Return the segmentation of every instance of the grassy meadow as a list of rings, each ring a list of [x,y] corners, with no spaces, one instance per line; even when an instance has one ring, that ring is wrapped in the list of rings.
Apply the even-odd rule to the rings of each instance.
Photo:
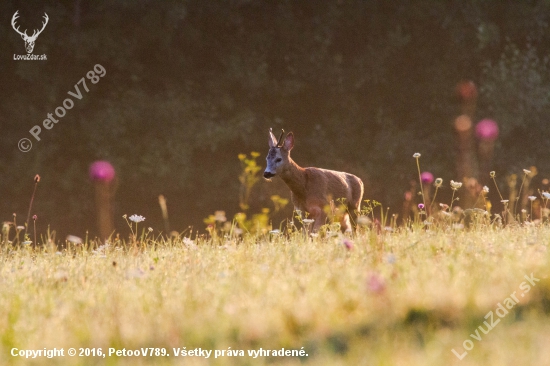
[[[299,229],[283,235],[278,233],[236,236],[195,238],[173,237],[170,241],[148,235],[130,245],[117,241],[106,247],[87,248],[87,243],[59,248],[46,246],[41,249],[3,247],[0,264],[0,365],[410,365],[550,365],[550,251],[550,226],[540,224],[502,227],[482,225],[470,230],[459,227],[403,228],[378,232],[376,228],[364,227],[351,239],[338,235],[320,235],[309,239]],[[109,348],[133,350],[143,347],[164,348],[170,356],[126,357],[106,356],[70,357],[65,353],[70,348],[99,348],[108,355]],[[244,356],[175,357],[173,348],[243,351]],[[64,348],[65,357],[34,359],[11,355],[13,347],[22,350]],[[248,350],[299,350],[303,347],[306,357],[248,356]],[[499,304],[512,306],[501,319]],[[478,327],[488,330],[484,321],[494,327],[485,335]],[[464,344],[471,349],[465,356]],[[484,318],[492,311],[494,319]]]

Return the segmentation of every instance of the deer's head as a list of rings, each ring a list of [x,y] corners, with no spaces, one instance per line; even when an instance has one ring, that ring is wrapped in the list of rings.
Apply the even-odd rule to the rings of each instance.
[[[270,128],[269,135],[269,150],[266,158],[267,166],[263,174],[264,178],[269,179],[277,174],[280,174],[285,165],[289,164],[290,152],[294,144],[293,132],[288,133],[283,140],[284,133],[283,129],[278,140]]]
[[[16,32],[20,34],[25,43],[25,46],[27,53],[32,53],[37,38],[47,25],[49,19],[46,12],[44,16],[45,20],[43,23],[42,27],[39,31],[35,29],[32,35],[30,36],[27,35],[26,30],[23,32],[19,31],[19,26],[16,27],[16,20],[19,16],[17,10],[16,13],[13,15],[11,23],[13,28]]]

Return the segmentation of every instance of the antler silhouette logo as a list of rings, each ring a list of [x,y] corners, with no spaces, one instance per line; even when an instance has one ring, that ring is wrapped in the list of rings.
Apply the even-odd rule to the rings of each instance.
[[[49,19],[46,13],[44,14],[45,21],[43,22],[42,29],[38,31],[35,29],[31,37],[26,34],[27,29],[23,32],[19,31],[19,26],[16,27],[16,20],[19,16],[17,10],[16,13],[13,15],[11,23],[13,28],[16,32],[20,34],[25,43],[25,47],[28,54],[32,53],[34,48],[35,42],[37,38],[45,28],[47,24]]]

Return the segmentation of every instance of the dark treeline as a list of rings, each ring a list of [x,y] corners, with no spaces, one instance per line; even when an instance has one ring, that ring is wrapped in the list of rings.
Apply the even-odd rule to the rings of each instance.
[[[479,94],[474,122],[488,116],[500,125],[493,169],[503,181],[506,175],[536,164],[541,176],[550,173],[548,155],[550,137],[545,124],[550,112],[550,75],[548,67],[550,2],[546,1],[268,1],[102,1],[1,1],[0,56],[0,220],[11,220],[13,211],[25,218],[36,172],[41,175],[33,213],[38,215],[39,232],[50,226],[63,234],[96,234],[93,187],[88,178],[88,166],[97,159],[110,160],[117,170],[115,220],[119,229],[124,229],[123,214],[141,214],[147,218],[146,227],[163,228],[157,195],[166,195],[173,229],[182,230],[191,224],[202,230],[202,219],[219,208],[231,215],[239,211],[238,198],[240,165],[237,154],[258,151],[261,165],[267,148],[267,128],[293,130],[297,138],[293,156],[300,165],[350,171],[366,181],[366,198],[379,200],[386,206],[398,207],[417,169],[412,154],[420,151],[422,168],[445,180],[455,179],[453,120],[461,111],[454,87],[463,79],[475,81]],[[75,84],[99,63],[108,71],[50,131],[42,128],[41,141],[35,141],[28,131],[60,106]],[[9,25],[15,11],[19,9],[21,30],[39,28],[45,11],[50,20],[35,44],[34,55],[47,54],[47,61],[15,61],[12,54],[25,54],[23,40]],[[250,213],[271,205],[271,194],[290,195],[280,180],[270,184],[260,181],[252,192]],[[16,144],[23,137],[32,138],[32,151],[21,153]]]

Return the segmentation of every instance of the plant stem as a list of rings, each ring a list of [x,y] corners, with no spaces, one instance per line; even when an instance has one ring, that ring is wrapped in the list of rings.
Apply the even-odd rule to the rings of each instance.
[[[454,201],[454,197],[456,190],[457,189],[453,189],[453,192],[450,206],[449,207],[449,214],[452,210],[452,206]]]
[[[522,188],[526,179],[527,175],[528,174],[524,173],[524,177],[523,178],[522,183],[519,190],[518,195],[516,198],[516,201],[514,207],[514,213],[513,215],[515,218],[517,210],[517,206],[519,202],[521,195]]]
[[[31,211],[35,195],[37,187],[38,181],[39,180],[35,179],[35,184],[31,198],[28,212],[27,219],[25,223],[25,235],[27,234],[28,226],[29,224]]]
[[[419,176],[420,188],[423,202],[424,206],[425,207],[426,207],[424,194],[423,189],[422,179],[421,174],[419,163],[419,158],[417,157],[416,159],[418,172]]]
[[[492,177],[494,184],[501,199],[502,201],[503,199],[503,197],[499,189],[495,179],[496,178]]]

